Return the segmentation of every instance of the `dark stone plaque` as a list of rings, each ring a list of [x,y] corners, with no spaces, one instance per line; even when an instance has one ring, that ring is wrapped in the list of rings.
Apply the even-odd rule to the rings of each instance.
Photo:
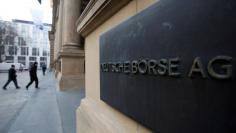
[[[111,106],[157,133],[235,133],[236,95],[235,69],[236,41],[236,0],[231,0],[162,0],[107,32],[102,35],[100,39],[100,63],[101,99]]]

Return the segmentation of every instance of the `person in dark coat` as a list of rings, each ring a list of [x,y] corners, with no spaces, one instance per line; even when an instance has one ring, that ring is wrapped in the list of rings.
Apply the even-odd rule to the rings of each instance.
[[[35,80],[35,88],[39,89],[38,88],[38,82],[37,71],[37,67],[38,63],[36,62],[34,62],[34,63],[31,67],[29,72],[30,76],[30,81],[26,87],[26,89],[27,91],[29,87]]]
[[[42,67],[43,75],[45,75],[46,69],[47,69],[46,64],[43,64]]]
[[[4,86],[3,87],[4,90],[8,89],[6,88],[8,84],[9,84],[12,80],[15,85],[16,89],[19,89],[20,88],[17,83],[17,79],[16,76],[17,78],[15,67],[15,65],[11,65],[11,67],[8,72],[8,80]]]

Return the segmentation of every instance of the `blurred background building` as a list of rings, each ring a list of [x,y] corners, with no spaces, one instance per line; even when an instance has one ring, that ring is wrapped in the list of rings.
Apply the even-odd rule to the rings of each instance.
[[[50,24],[36,25],[31,21],[20,20],[4,21],[0,20],[0,51],[1,57],[0,62],[16,63],[20,63],[24,65],[27,69],[33,62],[37,61],[40,65],[39,69],[42,65],[43,64],[47,64],[45,65],[49,66],[50,58],[49,60],[50,53],[49,55],[50,48],[48,36],[48,31],[52,29]]]

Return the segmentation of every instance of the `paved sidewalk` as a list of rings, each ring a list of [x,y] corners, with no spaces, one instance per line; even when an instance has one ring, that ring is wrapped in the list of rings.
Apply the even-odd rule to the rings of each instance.
[[[36,90],[35,92],[27,102],[17,118],[12,124],[10,128],[9,133],[63,133],[62,131],[62,127],[61,120],[57,103],[55,91],[55,86],[53,81],[53,77],[52,79],[51,76],[47,75],[41,80],[40,85],[40,89]],[[32,89],[32,87],[28,89]]]
[[[8,73],[0,73],[0,133],[6,133],[10,127],[12,122],[14,121],[24,106],[27,100],[35,93],[35,89],[32,89],[31,90],[27,92],[24,87],[30,80],[28,71],[24,71],[26,72],[17,73],[18,77],[17,76],[19,86],[21,86],[21,89],[17,90],[16,90],[14,85],[12,81],[7,87],[7,90],[3,90],[2,88],[3,86],[6,82],[8,78]],[[42,75],[41,71],[38,71],[38,76],[40,81],[42,77]],[[32,88],[34,87],[34,84],[32,84],[31,87]]]
[[[48,73],[47,75],[40,79],[39,85],[40,89],[36,90],[32,84],[27,92],[23,86],[20,90],[15,90],[13,85],[8,87],[10,88],[6,91],[0,90],[0,100],[5,100],[2,96],[8,97],[4,102],[0,101],[0,133],[75,133],[76,131],[75,112],[80,103],[80,101],[84,96],[84,89],[76,90],[72,90],[61,92],[56,90],[56,81],[53,73]],[[23,83],[22,79],[19,74],[19,82]],[[13,112],[9,114],[6,112],[8,111]],[[0,85],[2,85],[2,81],[1,80]]]
[[[57,91],[57,97],[59,108],[59,109],[61,116],[63,131],[65,133],[76,133],[76,109],[79,107],[81,99],[85,97],[85,94],[84,89],[79,89],[81,90],[75,90],[61,91]]]

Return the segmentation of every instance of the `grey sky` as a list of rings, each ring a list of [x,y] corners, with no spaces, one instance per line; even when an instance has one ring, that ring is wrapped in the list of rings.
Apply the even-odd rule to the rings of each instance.
[[[52,10],[50,6],[50,0],[42,0],[42,4],[41,5],[36,1],[38,0],[0,0],[0,19],[5,20],[11,21],[13,19],[18,19],[31,21],[35,21],[35,18],[39,18],[42,19],[42,22],[47,23],[51,23],[51,19],[52,15],[51,10]]]

